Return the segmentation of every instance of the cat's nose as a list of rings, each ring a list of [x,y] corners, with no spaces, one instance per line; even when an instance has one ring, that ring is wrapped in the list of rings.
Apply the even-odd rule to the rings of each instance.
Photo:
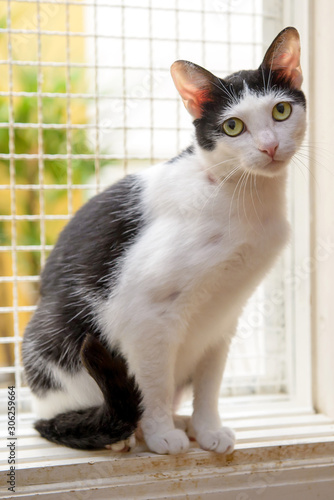
[[[274,143],[266,144],[259,148],[260,151],[266,153],[267,153],[273,160],[278,147],[278,143],[276,142]]]

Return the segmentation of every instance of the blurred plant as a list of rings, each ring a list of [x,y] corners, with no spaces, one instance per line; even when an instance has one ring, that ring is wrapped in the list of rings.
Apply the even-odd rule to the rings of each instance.
[[[14,146],[16,154],[34,155],[38,153],[38,129],[28,125],[37,123],[37,97],[15,97],[14,104],[14,122],[22,124],[27,124],[27,128],[15,128],[14,135]],[[35,185],[40,183],[38,159],[15,160],[15,184]],[[43,124],[66,124],[66,99],[55,99],[47,96],[43,101]],[[65,128],[43,129],[43,147],[44,153],[51,154],[66,153],[67,132]],[[66,185],[68,181],[67,160],[44,160],[43,179],[44,183],[53,185],[62,184]],[[16,210],[17,214],[39,214],[39,193],[33,188],[17,191]],[[43,193],[47,198],[47,214],[67,214],[67,189],[62,190],[48,190]],[[40,245],[40,240],[39,224],[34,221],[22,221],[19,226],[18,239],[23,245]],[[94,159],[82,161],[78,160],[72,160],[72,177],[71,181],[75,184],[85,184],[94,172]],[[71,149],[73,154],[93,154],[85,129],[75,130],[74,140],[71,141]],[[20,68],[19,77],[25,92],[36,92],[36,75],[34,70]],[[0,128],[0,152],[9,153],[9,128]],[[11,241],[10,225],[0,220],[0,244],[7,244]],[[9,174],[8,161],[0,161],[0,184],[9,184]],[[8,122],[8,103],[5,98],[0,98],[0,123]],[[29,270],[29,274],[39,274],[39,259],[37,254],[31,254],[31,261],[27,263]],[[65,92],[66,88],[65,80],[59,78],[53,81],[53,87],[49,92],[56,93]],[[0,209],[2,214],[9,214],[8,197],[0,198]],[[75,198],[74,204],[76,208],[83,202],[83,193],[77,190],[72,194]],[[55,244],[54,229],[51,233],[46,230],[46,244]],[[76,80],[83,78],[79,70],[72,80],[74,88]],[[85,110],[81,110],[81,114],[85,114]]]
[[[16,189],[15,211],[19,215],[40,215],[40,196],[44,197],[46,213],[51,215],[68,214],[67,188],[44,190],[40,193],[34,186],[41,183],[38,159],[15,159],[15,185],[26,184],[28,189]],[[14,127],[14,148],[16,154],[34,155],[38,153],[38,125],[31,126],[28,124],[38,124],[38,104],[36,96],[13,96],[14,123],[27,124],[27,127]],[[47,154],[67,153],[66,108],[66,98],[42,97],[43,124],[64,124],[64,128],[43,129],[43,151]],[[66,185],[69,181],[66,160],[44,160],[43,183],[51,185]],[[40,220],[22,220],[16,222],[17,240],[18,245],[40,245]],[[18,263],[18,275],[38,275],[40,271],[40,251],[19,252]],[[15,88],[34,93],[37,89],[37,76],[35,68],[24,68],[15,66]],[[82,161],[72,159],[72,184],[85,184],[94,173],[95,166],[94,159]],[[71,139],[71,150],[73,154],[94,154],[93,149],[90,145],[86,130],[74,130]],[[32,283],[25,283],[19,286],[19,305],[33,305],[36,300],[36,286]],[[45,227],[46,245],[53,245],[66,221],[56,220],[51,223],[46,222]],[[10,221],[0,221],[0,246],[10,246],[12,241],[12,229]],[[7,306],[12,305],[13,283],[2,283],[0,290],[0,304]],[[11,276],[12,265],[10,252],[0,252],[0,276]],[[0,336],[8,336],[13,334],[13,322],[10,314],[0,314]],[[48,82],[48,93],[62,93],[66,91],[66,83],[64,78],[53,74],[52,83]],[[11,215],[10,191],[5,189],[0,197],[0,214]],[[0,160],[0,185],[10,185],[9,160]],[[86,123],[86,106],[84,102],[74,108],[72,120],[76,123]],[[0,128],[0,153],[9,153],[9,127]],[[8,123],[9,117],[8,107],[9,103],[8,97],[0,97],[0,123]],[[73,190],[73,209],[76,210],[86,199],[84,191]],[[82,83],[84,76],[81,69],[71,75],[72,92],[76,92],[76,86]],[[13,351],[8,345],[7,353],[2,361],[9,366],[13,363]],[[29,313],[19,316],[22,330],[29,318]],[[101,167],[108,163],[101,161]]]

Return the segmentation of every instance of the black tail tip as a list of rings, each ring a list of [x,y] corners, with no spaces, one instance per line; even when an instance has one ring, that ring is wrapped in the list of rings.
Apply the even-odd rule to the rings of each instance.
[[[57,435],[57,429],[55,425],[54,424],[54,419],[46,420],[48,419],[40,419],[34,422],[34,427],[36,431],[38,431],[41,436],[46,439],[53,442],[58,442]]]

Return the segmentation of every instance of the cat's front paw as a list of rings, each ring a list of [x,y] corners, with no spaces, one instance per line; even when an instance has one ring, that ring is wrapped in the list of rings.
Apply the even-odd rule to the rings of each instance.
[[[234,449],[235,441],[235,435],[233,431],[228,427],[222,427],[218,430],[204,430],[196,435],[196,439],[201,448],[208,451],[214,451],[218,453],[227,454],[231,453]]]
[[[183,453],[187,451],[189,447],[189,440],[186,434],[182,430],[176,429],[171,430],[160,434],[154,434],[150,436],[145,436],[146,443],[150,450],[156,453],[161,454],[174,454]]]

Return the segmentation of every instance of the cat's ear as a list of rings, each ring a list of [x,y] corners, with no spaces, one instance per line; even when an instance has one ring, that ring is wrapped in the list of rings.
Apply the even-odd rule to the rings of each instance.
[[[283,78],[287,80],[293,88],[300,89],[303,79],[300,63],[300,40],[298,31],[292,27],[288,27],[279,33],[270,46],[265,55],[262,63],[260,69],[264,68],[277,71],[281,74]]]
[[[211,91],[213,85],[217,78],[212,73],[197,65],[188,61],[178,60],[171,67],[171,74],[175,85],[179,93],[188,112],[195,118],[201,118],[203,111],[203,103],[212,100]]]

